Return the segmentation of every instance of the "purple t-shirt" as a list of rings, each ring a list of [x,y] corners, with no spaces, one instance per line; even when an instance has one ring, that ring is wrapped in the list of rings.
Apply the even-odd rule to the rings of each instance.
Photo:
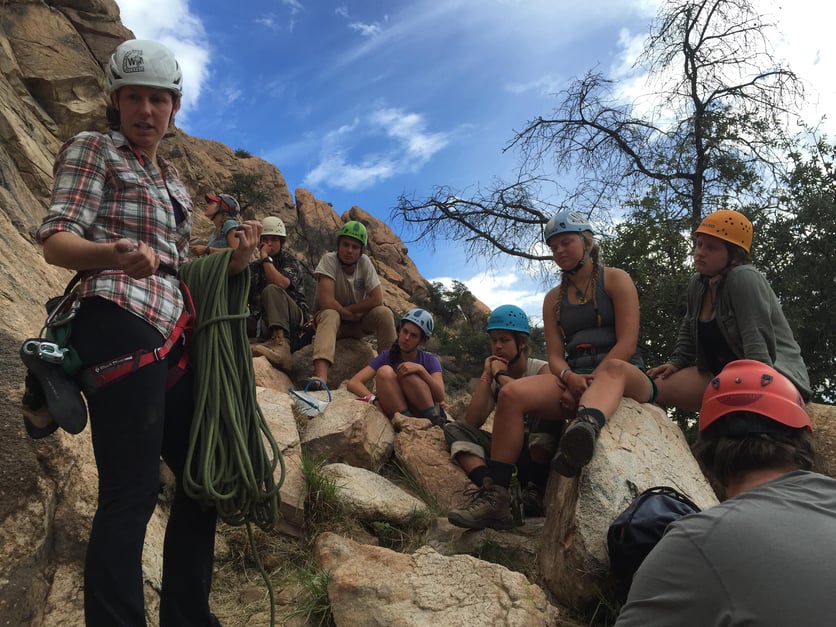
[[[442,367],[438,358],[433,354],[419,349],[415,358],[411,361],[422,365],[430,375],[436,372],[442,372]],[[399,357],[394,364],[390,364],[390,349],[386,349],[375,358],[369,364],[372,369],[376,371],[383,365],[392,365],[394,368],[405,361]]]

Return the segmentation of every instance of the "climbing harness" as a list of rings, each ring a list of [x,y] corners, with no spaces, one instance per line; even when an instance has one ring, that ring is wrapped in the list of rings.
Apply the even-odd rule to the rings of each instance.
[[[185,282],[180,281],[185,303],[184,309],[178,319],[172,332],[160,347],[152,350],[139,350],[90,367],[80,372],[79,376],[82,389],[87,393],[93,393],[147,365],[163,360],[181,340],[185,346],[176,365],[169,370],[165,389],[170,389],[185,373],[189,359],[189,341],[194,319],[194,306],[190,292]]]

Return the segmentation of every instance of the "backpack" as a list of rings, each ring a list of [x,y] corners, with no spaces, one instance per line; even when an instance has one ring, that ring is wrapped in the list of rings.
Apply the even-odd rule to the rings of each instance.
[[[658,486],[649,488],[638,495],[622,513],[618,515],[608,529],[607,544],[611,567],[620,593],[625,597],[636,571],[654,546],[659,542],[669,524],[684,516],[701,510],[690,498],[673,488],[666,486]]]

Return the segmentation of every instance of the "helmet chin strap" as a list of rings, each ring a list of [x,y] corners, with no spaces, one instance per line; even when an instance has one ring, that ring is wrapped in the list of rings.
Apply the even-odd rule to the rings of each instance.
[[[585,263],[589,256],[589,251],[586,240],[582,234],[578,233],[584,247],[584,253],[582,257],[573,269],[563,271],[570,275],[574,275],[578,272],[584,267]]]
[[[518,361],[522,355],[522,350],[520,347],[520,343],[517,337],[514,337],[515,344],[517,349],[515,356],[507,362],[508,367],[512,365]]]
[[[574,275],[584,267],[586,261],[589,256],[589,252],[585,251],[583,256],[572,270],[564,270],[570,275]]]

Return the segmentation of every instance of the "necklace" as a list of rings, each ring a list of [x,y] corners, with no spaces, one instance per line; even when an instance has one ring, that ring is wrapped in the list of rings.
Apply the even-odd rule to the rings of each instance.
[[[569,281],[575,289],[575,295],[579,303],[580,304],[584,304],[588,301],[587,297],[587,293],[589,289],[592,280],[592,276],[587,280],[586,284],[583,289],[578,286],[570,276]]]

